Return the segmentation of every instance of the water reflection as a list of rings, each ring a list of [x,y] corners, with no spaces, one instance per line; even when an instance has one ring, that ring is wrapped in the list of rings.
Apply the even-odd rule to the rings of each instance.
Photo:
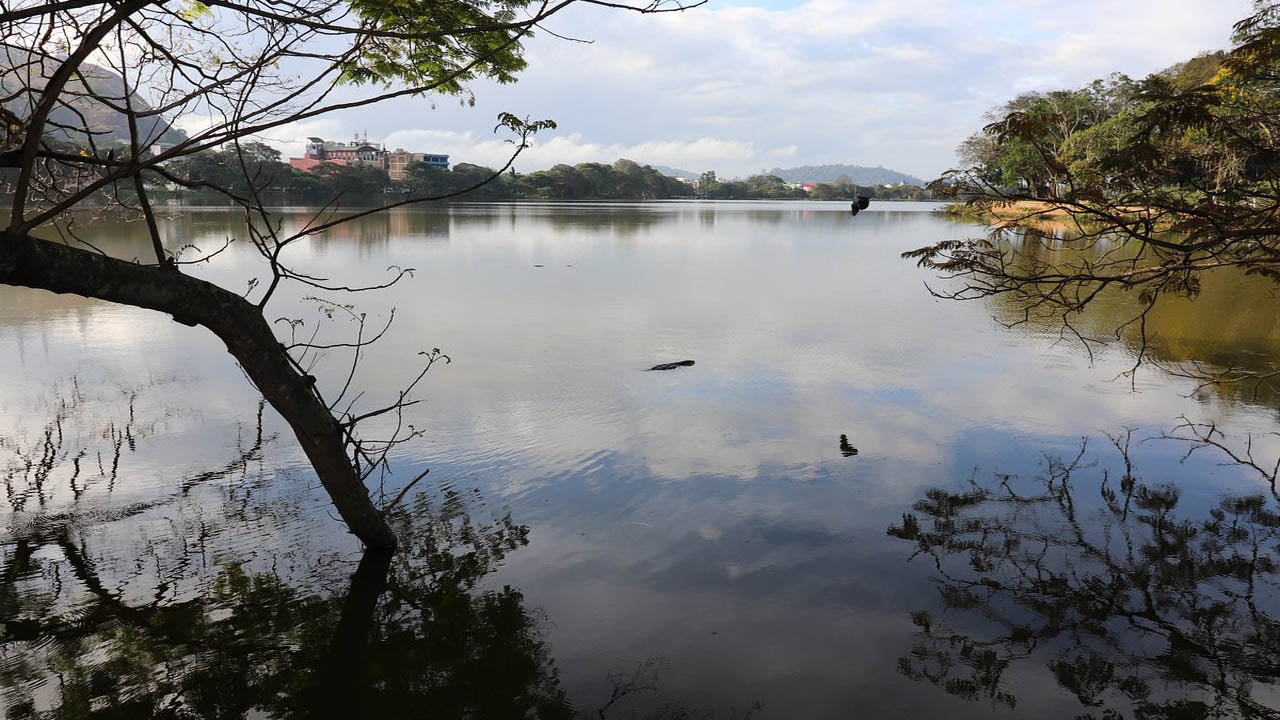
[[[1083,718],[1280,718],[1280,593],[1280,499],[1274,493],[1227,497],[1206,512],[1187,507],[1178,484],[1143,480],[1131,459],[1132,432],[1113,439],[1117,466],[1100,468],[1084,444],[1074,456],[1048,458],[1043,473],[1034,478],[997,474],[988,480],[972,479],[960,490],[930,489],[888,534],[914,543],[913,559],[934,566],[941,607],[911,613],[918,630],[912,652],[898,660],[898,670],[908,678],[937,685],[947,693],[970,701],[987,700],[1013,709],[1018,703],[1017,679],[1035,688],[1024,665],[1045,667],[1058,685],[1079,701]]]
[[[140,503],[121,502],[114,494],[122,460],[150,449],[160,423],[149,414],[148,395],[168,389],[161,384],[119,391],[122,403],[96,403],[73,377],[47,403],[52,417],[31,435],[0,437],[0,447],[10,453],[5,478],[12,512],[0,554],[0,688],[5,717],[109,717],[236,718],[261,713],[274,717],[403,717],[414,707],[433,717],[572,717],[535,612],[528,610],[518,589],[477,587],[513,550],[527,544],[528,529],[505,516],[485,523],[472,520],[475,496],[446,488],[435,502],[424,494],[395,516],[403,548],[396,556],[366,552],[345,588],[330,591],[323,588],[341,584],[341,564],[307,568],[291,567],[287,554],[260,543],[255,550],[205,546],[250,505],[288,525],[303,523],[286,506],[243,497],[257,485],[247,471],[274,438],[264,435],[260,405],[256,425],[226,464],[177,479],[168,494]],[[228,491],[195,528],[180,522],[182,505],[205,485],[222,485]],[[138,534],[148,513],[169,519],[169,533],[147,533],[124,546],[103,527],[116,526]],[[121,418],[104,418],[103,409],[128,409]]]
[[[698,707],[780,717],[1008,717],[999,692],[1015,698],[1017,715],[1066,718],[1085,712],[1040,660],[1065,634],[1040,642],[1025,662],[1006,649],[975,678],[969,668],[994,632],[983,613],[927,606],[933,593],[921,564],[902,564],[904,543],[883,530],[926,491],[982,465],[1026,474],[1043,450],[1064,454],[1081,434],[1108,427],[1158,428],[1182,413],[1253,431],[1259,445],[1276,426],[1271,406],[1219,396],[1186,397],[1194,384],[1155,372],[1141,375],[1137,393],[1109,379],[1132,365],[1132,349],[1113,341],[1093,366],[1047,324],[1004,328],[999,304],[938,303],[921,286],[928,277],[898,257],[903,249],[974,232],[929,214],[876,203],[853,222],[842,203],[645,203],[568,206],[457,205],[398,211],[350,234],[311,238],[289,250],[303,272],[362,285],[382,281],[393,263],[418,272],[387,292],[325,299],[356,303],[375,323],[396,306],[396,323],[353,381],[373,404],[399,390],[406,357],[439,346],[456,361],[428,380],[410,421],[427,433],[394,459],[405,480],[425,469],[493,527],[507,510],[529,527],[528,542],[464,592],[528,618],[528,633],[505,632],[511,642],[541,643],[549,659],[499,689],[555,700],[552,672],[578,715],[700,717]],[[74,626],[78,611],[106,603],[79,580],[69,554],[78,551],[119,605],[151,611],[191,603],[196,625],[218,625],[256,586],[277,583],[279,614],[294,616],[309,637],[276,619],[245,624],[284,648],[272,655],[231,636],[240,652],[321,672],[336,651],[420,667],[376,646],[399,636],[379,631],[398,574],[431,565],[360,572],[388,584],[352,582],[357,550],[335,522],[300,455],[267,409],[258,450],[257,396],[215,340],[160,316],[74,298],[0,288],[0,384],[0,436],[22,440],[22,451],[39,461],[52,408],[30,396],[71,372],[102,396],[75,409],[97,418],[54,453],[66,459],[40,483],[15,475],[13,503],[0,496],[0,540],[24,619],[59,618]],[[1217,306],[1207,291],[1190,314],[1165,326],[1172,358],[1280,352],[1262,332],[1270,297],[1244,284],[1232,307]],[[902,610],[916,607],[975,647],[952,655],[940,683],[969,678],[981,703],[923,686],[894,667],[921,633]],[[1148,446],[1147,473],[1180,489],[1173,515],[1202,521],[1224,492],[1249,495],[1245,482],[1199,457],[1183,465]],[[242,229],[234,211],[184,209],[166,221],[179,239],[215,246]],[[35,663],[40,679],[25,690],[39,709],[62,697],[40,642],[7,645],[2,663]],[[258,268],[251,249],[239,244],[191,273],[240,289]],[[1089,513],[1106,505],[1080,478],[1072,497],[1082,528],[1102,530]],[[112,617],[88,634],[81,666],[92,676],[93,638],[116,644],[128,627]],[[200,646],[159,654],[173,678],[202,667]],[[314,331],[315,301],[280,294],[272,316],[303,318]],[[375,595],[370,633],[355,645],[334,638],[344,616],[365,617]],[[88,228],[111,252],[133,252],[133,228]],[[350,359],[335,351],[314,368],[322,383],[344,383]],[[318,683],[285,670],[298,704],[342,683]],[[418,638],[429,623],[404,603],[396,632]],[[135,428],[126,432],[127,401],[108,387],[138,387]],[[654,362],[696,357],[694,368],[647,374]],[[121,432],[138,440],[136,453],[124,442],[113,486],[110,460]],[[1062,529],[1041,513],[1042,525],[1013,523],[1015,530],[1049,535]],[[246,585],[215,608],[211,587]],[[283,209],[282,222],[299,228],[307,209]],[[458,622],[479,624],[479,608],[460,607]],[[341,340],[344,326],[322,325],[320,339]],[[71,460],[88,447],[75,482]],[[1125,669],[1138,649],[1113,655]]]
[[[422,211],[414,212],[402,210],[372,214],[358,223],[341,224],[312,236],[311,243],[316,253],[324,253],[354,245],[360,257],[381,257],[388,254],[393,239],[415,241],[448,242],[452,225],[462,220],[453,218],[446,208],[432,207]],[[284,233],[295,233],[303,230],[313,217],[304,211],[288,213],[282,217]]]
[[[661,695],[664,661],[648,658],[630,671],[608,671],[609,697],[597,708],[581,708],[569,700],[544,634],[542,613],[528,607],[521,592],[510,585],[487,589],[482,582],[514,551],[528,544],[528,527],[514,523],[509,515],[484,523],[472,519],[482,500],[447,488],[436,502],[420,494],[411,508],[396,512],[395,526],[403,547],[395,556],[371,550],[363,554],[343,590],[325,591],[325,585],[342,585],[331,567],[306,580],[273,571],[252,571],[239,557],[221,556],[214,577],[198,595],[179,601],[126,602],[97,567],[73,528],[19,534],[4,550],[0,587],[0,704],[9,718],[153,717],[158,718],[319,718],[342,717],[538,718],[750,718],[763,707],[757,702],[723,713],[687,707]]]
[[[1234,367],[1247,373],[1266,374],[1276,370],[1276,358],[1280,356],[1280,316],[1276,312],[1276,286],[1270,279],[1234,267],[1201,275],[1198,294],[1189,298],[1167,292],[1148,314],[1138,293],[1115,288],[1102,292],[1082,314],[1066,313],[1047,305],[1029,310],[1014,294],[1000,294],[985,298],[1000,321],[1009,325],[1028,325],[1046,334],[1056,334],[1069,345],[1097,347],[1119,340],[1131,358],[1144,357],[1151,371],[1179,374],[1201,370],[1208,373]],[[1080,234],[1059,222],[1041,236],[1009,235],[1004,238],[1012,252],[1011,267],[1029,272],[1032,265],[1060,266],[1085,260],[1096,261],[1105,255],[1112,260],[1136,260],[1142,246],[1108,237],[1099,238],[1085,246],[1067,246],[1061,239]],[[1198,387],[1197,395],[1230,403],[1260,403],[1280,410],[1280,388],[1272,377],[1261,380]],[[1064,318],[1079,332],[1063,331]]]
[[[505,517],[493,523],[472,523],[461,497],[448,493],[438,507],[421,498],[397,523],[407,551],[395,556],[364,554],[345,592],[313,592],[274,572],[251,572],[234,558],[224,558],[208,593],[185,601],[126,604],[116,595],[69,534],[20,536],[7,550],[0,588],[0,613],[5,617],[3,641],[5,702],[7,717],[242,717],[254,710],[276,717],[405,717],[414,707],[433,717],[571,717],[572,713],[533,614],[516,589],[476,590],[476,584],[513,550],[526,543],[527,530]],[[43,593],[32,588],[37,578],[56,579]]]
[[[132,462],[151,455],[163,457],[181,417],[194,413],[174,397],[179,391],[179,378],[153,377],[146,385],[122,386],[109,382],[91,382],[72,375],[48,388],[43,401],[28,406],[28,414],[0,424],[0,465],[10,517],[25,523],[62,523],[88,508],[100,508],[114,500],[121,477],[136,472]],[[249,478],[255,466],[260,471],[266,445],[277,440],[277,434],[264,432],[265,401],[258,400],[255,424],[250,428],[239,428],[232,440],[232,459],[213,462],[202,456],[203,461],[168,482],[168,492],[126,508],[125,513],[137,514],[175,498],[189,496],[201,486],[212,484],[233,485],[232,492],[248,492],[255,483]],[[130,495],[138,489],[134,482],[125,492]]]
[[[356,562],[341,552],[344,546],[308,531],[316,518],[301,517],[291,504],[253,496],[264,484],[254,471],[276,438],[263,432],[263,406],[259,405],[256,426],[236,440],[230,462],[182,477],[143,503],[116,496],[117,476],[137,474],[132,459],[154,449],[160,423],[150,419],[150,398],[164,383],[118,391],[124,400],[112,404],[82,393],[78,377],[58,386],[46,409],[53,416],[29,438],[0,435],[0,447],[9,452],[10,522],[0,539],[0,717],[13,718],[475,717],[480,718],[685,718],[717,716],[712,710],[687,707],[665,696],[660,685],[670,665],[658,657],[641,660],[631,670],[599,670],[610,691],[598,706],[582,707],[570,701],[545,635],[546,617],[515,587],[490,580],[509,554],[528,545],[530,529],[506,514],[484,521],[485,502],[478,491],[444,486],[390,512],[401,546],[395,555],[366,551]],[[279,532],[307,538],[300,553],[268,537]],[[719,716],[749,718],[762,708],[757,701]],[[197,500],[198,491],[215,486],[223,492]],[[124,407],[128,415],[109,419],[103,411]],[[98,475],[86,471],[85,458],[94,458]],[[200,523],[182,522],[193,506]],[[156,516],[167,522],[167,532],[153,528]]]

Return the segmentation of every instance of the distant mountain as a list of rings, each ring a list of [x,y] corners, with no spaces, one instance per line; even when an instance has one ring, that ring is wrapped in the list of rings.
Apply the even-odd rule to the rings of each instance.
[[[842,175],[847,175],[853,184],[862,185],[886,185],[900,183],[919,186],[924,186],[924,181],[917,177],[882,167],[869,167],[833,164],[835,165],[803,166],[786,169],[775,168],[769,172],[790,183],[833,183]]]
[[[68,83],[65,91],[66,105],[56,106],[49,116],[50,127],[46,133],[48,138],[88,145],[87,127],[97,144],[107,147],[116,142],[128,142],[130,136],[127,116],[106,104],[124,105],[124,82],[117,73],[99,66],[85,63],[80,66],[79,76]],[[44,87],[43,78],[50,76],[56,68],[54,59],[38,56],[16,48],[5,48],[3,61],[14,65],[23,64],[31,67],[30,89],[38,91]],[[170,145],[187,139],[187,135],[157,116],[139,118],[139,141],[145,144],[154,140]],[[33,92],[24,92],[25,75],[21,79],[15,74],[0,76],[0,90],[6,97],[6,108],[23,118],[29,113]],[[130,103],[139,111],[149,110],[150,106],[138,93],[130,93]]]
[[[701,176],[697,173],[661,165],[649,165],[655,170],[664,175],[689,180],[696,180]]]

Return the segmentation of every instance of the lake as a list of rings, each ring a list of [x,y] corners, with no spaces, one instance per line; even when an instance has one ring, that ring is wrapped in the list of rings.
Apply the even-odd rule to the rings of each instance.
[[[296,270],[346,285],[381,283],[402,267],[414,273],[386,291],[344,294],[287,286],[267,309],[282,338],[349,343],[364,312],[367,337],[395,319],[356,367],[342,401],[367,410],[394,400],[434,347],[449,357],[427,372],[401,422],[422,435],[393,451],[393,474],[371,489],[380,505],[427,468],[396,513],[407,549],[379,567],[342,528],[294,441],[214,337],[155,313],[43,292],[0,287],[0,554],[0,687],[5,717],[297,717],[350,702],[369,717],[1129,718],[1280,717],[1280,500],[1275,489],[1280,399],[1267,387],[1202,388],[1176,371],[1188,363],[1267,369],[1280,353],[1280,315],[1271,284],[1242,274],[1207,278],[1200,299],[1170,302],[1149,319],[1151,363],[1130,374],[1138,344],[1131,329],[1112,332],[1138,311],[1137,298],[1113,292],[1075,324],[1106,342],[1089,352],[1048,317],[1019,323],[1020,309],[999,298],[957,303],[933,296],[951,283],[900,258],[902,251],[984,232],[925,203],[876,203],[854,218],[842,202],[657,202],[570,204],[462,204],[390,211],[326,232],[287,251]],[[187,271],[241,291],[261,267],[232,208],[172,208],[161,223],[169,248],[228,249]],[[143,224],[99,221],[77,228],[83,239],[118,257],[148,257]],[[303,357],[327,398],[338,398],[352,370],[350,349],[335,346]],[[315,209],[281,208],[283,228],[302,227]],[[688,359],[695,365],[650,373],[651,365]]]

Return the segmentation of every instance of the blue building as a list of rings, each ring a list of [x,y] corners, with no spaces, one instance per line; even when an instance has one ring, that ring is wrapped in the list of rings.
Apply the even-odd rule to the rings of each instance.
[[[386,161],[384,166],[388,173],[391,180],[400,181],[406,179],[408,166],[413,163],[420,162],[446,170],[449,166],[449,155],[444,154],[407,152],[401,149],[397,149],[392,152],[385,153]]]

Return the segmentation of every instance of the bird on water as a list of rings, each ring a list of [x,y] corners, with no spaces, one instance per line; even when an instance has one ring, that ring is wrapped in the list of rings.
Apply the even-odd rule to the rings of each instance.
[[[859,452],[857,448],[853,447],[845,434],[841,434],[839,446],[841,453],[844,457],[850,457],[858,455]]]

